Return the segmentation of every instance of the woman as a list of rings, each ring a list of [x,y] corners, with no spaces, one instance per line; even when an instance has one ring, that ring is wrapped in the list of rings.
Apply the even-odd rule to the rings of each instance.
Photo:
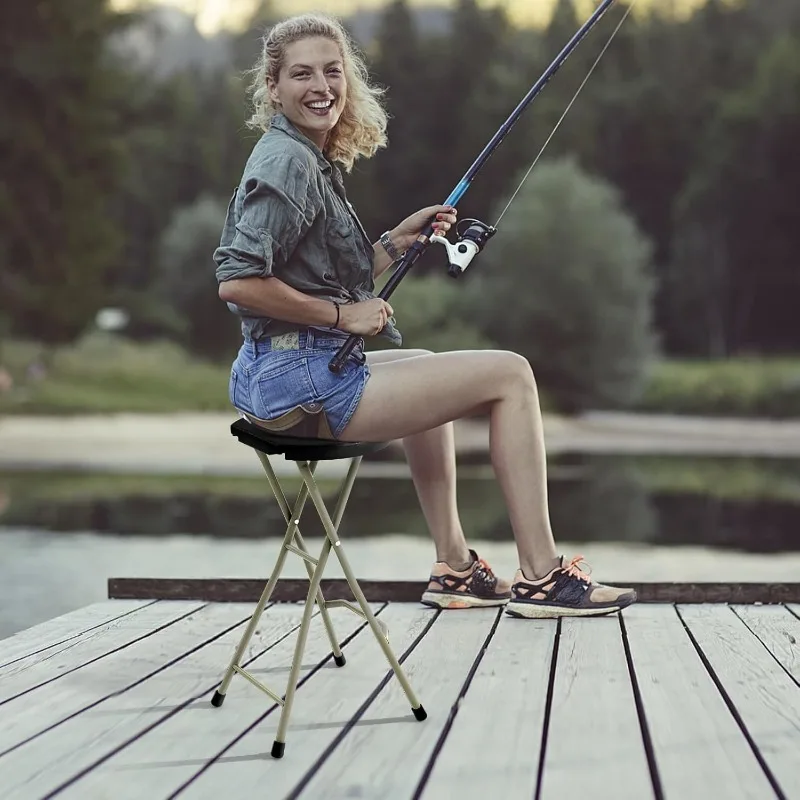
[[[542,425],[536,386],[529,363],[517,354],[499,351],[466,351],[435,354],[420,350],[365,352],[359,346],[340,374],[327,369],[331,358],[348,334],[380,335],[400,344],[389,303],[373,295],[374,279],[397,260],[431,222],[443,234],[456,223],[456,210],[438,204],[422,208],[372,243],[347,200],[339,165],[349,172],[358,157],[370,157],[385,144],[387,118],[361,59],[339,23],[323,15],[299,15],[274,26],[265,38],[253,85],[254,114],[249,125],[265,131],[249,158],[229,208],[216,261],[220,298],[241,316],[244,341],[231,373],[230,398],[234,406],[272,428],[348,441],[402,440],[423,512],[438,554],[422,602],[445,608],[504,605],[510,614],[523,617],[606,614],[634,602],[634,591],[595,584],[578,568],[579,558],[567,561],[557,555],[549,520]],[[506,499],[521,564],[512,582],[499,580],[485,561],[467,547],[457,511],[453,420],[479,413],[490,415],[492,463]]]

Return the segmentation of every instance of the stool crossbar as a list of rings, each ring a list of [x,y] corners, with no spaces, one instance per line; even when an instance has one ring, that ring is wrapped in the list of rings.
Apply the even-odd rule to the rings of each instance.
[[[287,730],[314,608],[318,607],[330,643],[335,665],[345,666],[345,657],[340,648],[328,610],[341,606],[366,619],[407,697],[417,720],[424,720],[427,715],[412,689],[402,668],[389,644],[388,628],[372,612],[345,555],[338,531],[363,455],[386,447],[387,443],[346,443],[322,439],[306,439],[274,433],[243,418],[231,425],[231,432],[239,441],[255,450],[287,525],[286,532],[272,572],[211,703],[221,707],[234,674],[239,674],[281,706],[280,720],[271,753],[278,759],[284,755]],[[241,660],[278,581],[289,553],[295,554],[303,560],[310,582],[285,693],[281,696],[263,684],[241,666]],[[331,518],[314,476],[319,461],[350,458],[350,463]],[[357,604],[344,600],[325,600],[321,587],[322,577],[332,548],[337,557]],[[299,529],[300,518],[309,496],[321,520],[326,536],[319,556],[315,558],[309,553]],[[282,453],[287,460],[295,462],[303,482],[293,508],[289,504],[268,457]]]

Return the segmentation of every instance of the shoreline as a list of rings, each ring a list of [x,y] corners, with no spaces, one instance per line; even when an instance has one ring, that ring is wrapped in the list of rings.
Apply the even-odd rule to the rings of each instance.
[[[183,412],[172,414],[122,414],[63,417],[13,416],[0,418],[0,468],[9,471],[42,470],[132,472],[160,474],[262,475],[259,461],[229,433],[230,424],[236,419],[235,413],[218,412],[208,413]],[[544,415],[545,444],[548,454],[578,453],[721,456],[743,456],[773,458],[800,458],[800,420],[784,421],[670,416],[603,412],[590,412],[574,418]],[[471,419],[455,422],[456,451],[461,456],[489,456],[489,430],[487,421]],[[391,460],[365,460],[362,469],[373,477],[407,475],[400,442],[393,442],[387,452]],[[341,476],[345,465],[341,462],[321,462],[319,476]],[[281,457],[270,457],[279,474],[294,473],[294,466]]]

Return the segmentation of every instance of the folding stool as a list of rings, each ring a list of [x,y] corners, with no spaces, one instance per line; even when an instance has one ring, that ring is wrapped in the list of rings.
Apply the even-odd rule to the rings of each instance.
[[[302,438],[275,433],[241,418],[231,425],[231,432],[239,441],[255,450],[287,524],[286,533],[271,575],[221,682],[211,701],[214,706],[222,705],[234,673],[240,674],[282,707],[277,733],[271,750],[272,757],[279,758],[284,755],[286,734],[314,606],[318,604],[331,646],[335,664],[341,668],[345,662],[327,609],[343,607],[366,619],[411,704],[413,713],[417,720],[424,720],[428,716],[413,691],[388,641],[388,629],[372,612],[345,556],[338,530],[363,455],[383,449],[388,443],[346,443],[333,440]],[[240,662],[278,580],[289,552],[299,555],[304,561],[309,578],[309,587],[286,690],[283,698],[264,685],[240,666]],[[313,476],[318,462],[350,458],[350,465],[342,484],[332,520]],[[345,600],[325,600],[319,585],[332,547],[359,607]],[[316,559],[308,553],[299,529],[300,517],[309,495],[320,517],[326,536],[320,555]],[[293,509],[289,505],[267,456],[284,453],[286,460],[295,462],[303,481]]]

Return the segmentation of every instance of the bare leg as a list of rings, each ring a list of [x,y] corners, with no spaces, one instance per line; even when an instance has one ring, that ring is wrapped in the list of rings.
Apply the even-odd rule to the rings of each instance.
[[[523,572],[530,578],[542,577],[559,564],[550,524],[547,498],[545,450],[538,393],[528,361],[514,353],[501,351],[460,351],[373,364],[372,376],[356,411],[342,435],[341,439],[369,441],[406,438],[484,410],[490,414],[490,447],[492,463],[505,497]]]
[[[456,467],[453,422],[447,423],[403,438],[402,442],[418,498],[430,533],[434,541],[437,561],[445,561],[455,569],[464,568],[470,563],[469,549],[466,543],[457,508]],[[426,357],[432,355],[429,350],[410,350],[379,351],[368,353],[367,358],[371,367],[376,364],[387,363],[401,359]]]

